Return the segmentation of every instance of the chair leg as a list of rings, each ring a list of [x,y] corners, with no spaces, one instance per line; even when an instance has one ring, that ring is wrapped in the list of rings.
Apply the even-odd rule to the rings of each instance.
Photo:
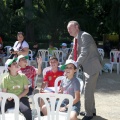
[[[117,74],[119,74],[119,63],[117,63]]]
[[[111,63],[111,68],[110,73],[112,73],[113,63]]]

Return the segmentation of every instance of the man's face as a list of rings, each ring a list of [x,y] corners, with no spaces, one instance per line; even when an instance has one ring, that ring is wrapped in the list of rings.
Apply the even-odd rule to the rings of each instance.
[[[70,35],[71,36],[76,37],[78,33],[78,26],[73,24],[74,23],[69,23],[67,27],[68,32]]]
[[[58,66],[58,61],[56,59],[52,59],[52,61],[51,59],[49,63],[52,68],[57,68]]]

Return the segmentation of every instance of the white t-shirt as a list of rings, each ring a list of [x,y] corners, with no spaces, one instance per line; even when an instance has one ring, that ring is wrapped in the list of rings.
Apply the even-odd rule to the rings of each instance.
[[[29,48],[29,47],[28,43],[24,40],[22,43],[18,43],[18,41],[15,42],[13,47],[14,51],[20,51],[24,48]],[[21,46],[21,44],[22,44],[22,45]],[[20,47],[21,47],[21,48],[20,49]]]

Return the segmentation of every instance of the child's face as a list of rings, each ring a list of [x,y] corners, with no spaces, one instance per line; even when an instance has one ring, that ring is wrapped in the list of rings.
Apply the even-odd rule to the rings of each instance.
[[[50,66],[53,68],[57,68],[59,63],[58,62],[56,59],[53,59],[49,61]]]
[[[27,64],[27,60],[25,58],[21,58],[18,63],[20,67],[28,65]]]
[[[76,70],[73,64],[71,63],[67,65],[66,66],[65,70],[65,74],[68,78],[69,77],[75,76],[74,75],[76,71]]]
[[[10,71],[14,71],[12,70],[17,71],[20,69],[17,63],[15,62],[13,62],[9,68]]]
[[[67,46],[62,46],[63,49],[67,48],[65,47]]]

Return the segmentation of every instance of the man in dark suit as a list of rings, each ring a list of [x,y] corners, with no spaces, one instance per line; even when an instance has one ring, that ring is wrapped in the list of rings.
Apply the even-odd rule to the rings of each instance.
[[[76,21],[70,21],[67,26],[68,31],[70,35],[74,37],[74,46],[75,44],[75,40],[77,40],[77,55],[77,59],[76,61],[78,66],[82,66],[83,68],[84,73],[85,77],[85,87],[84,91],[85,109],[85,115],[82,120],[91,120],[96,114],[95,103],[94,96],[94,92],[96,87],[96,83],[99,75],[99,72],[102,68],[99,58],[100,58],[95,41],[94,40],[90,34],[86,32],[80,30],[80,27],[78,22]],[[75,51],[74,47],[73,45],[73,49],[71,53],[68,58],[69,59],[74,59],[75,55],[76,56],[74,51]]]

